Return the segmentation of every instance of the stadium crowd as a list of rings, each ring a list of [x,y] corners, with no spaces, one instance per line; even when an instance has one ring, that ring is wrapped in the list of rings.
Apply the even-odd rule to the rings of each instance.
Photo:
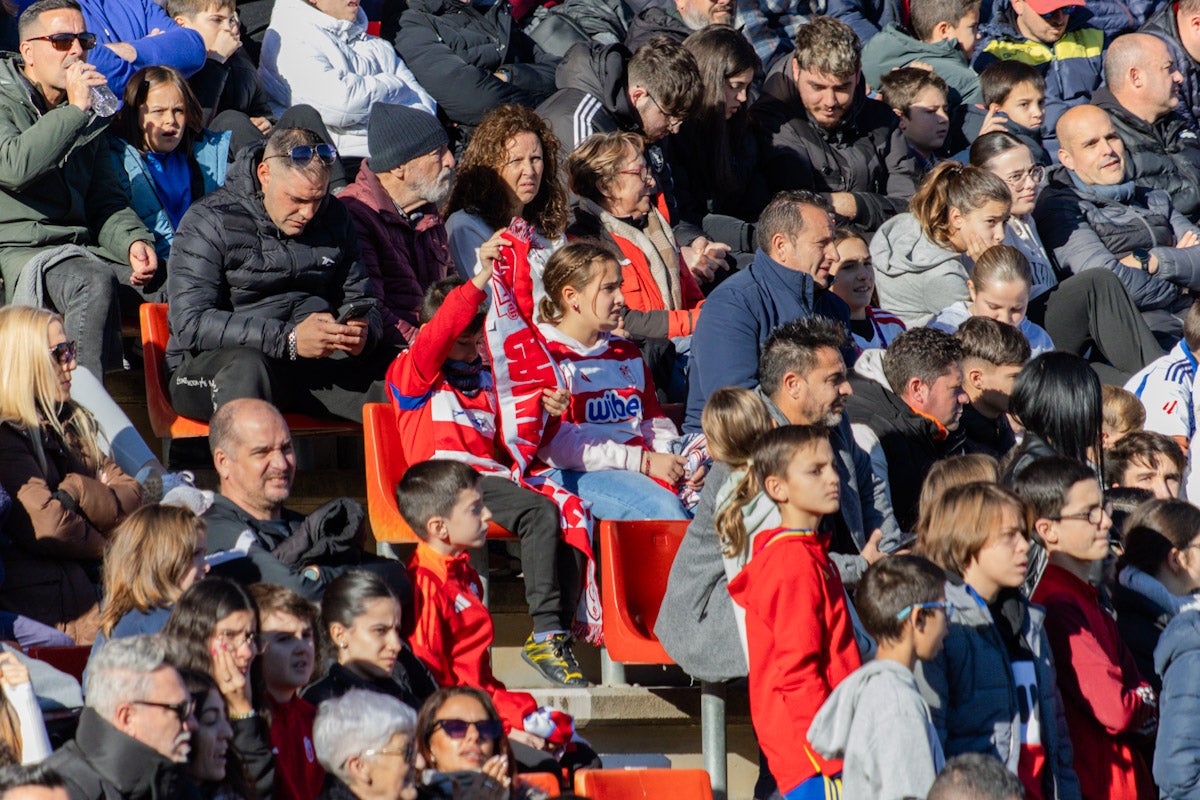
[[[685,522],[653,631],[671,658],[694,679],[747,686],[760,759],[755,799],[996,800],[1200,799],[1200,507],[1200,367],[1200,0],[244,0],[17,0],[0,8],[0,564],[0,799],[392,800],[568,796],[574,773],[604,763],[568,714],[500,681],[492,667],[495,628],[472,557],[496,525],[516,538],[531,626],[520,655],[549,687],[587,689],[575,650],[604,642],[596,530],[601,519]],[[367,511],[339,496],[307,515],[289,507],[297,466],[287,414],[361,424],[366,403],[388,404],[403,449],[395,505],[418,542],[401,560],[367,551]],[[215,492],[160,461],[104,386],[111,374],[162,357],[163,395],[178,415],[207,425]],[[166,304],[166,357],[121,336],[145,303]],[[34,656],[37,647],[91,648],[82,684]]]

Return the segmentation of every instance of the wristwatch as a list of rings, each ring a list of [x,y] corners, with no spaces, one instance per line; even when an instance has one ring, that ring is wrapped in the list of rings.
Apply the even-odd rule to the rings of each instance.
[[[1150,263],[1151,255],[1147,249],[1141,248],[1136,248],[1131,251],[1131,255],[1138,261],[1142,270],[1148,272]]]

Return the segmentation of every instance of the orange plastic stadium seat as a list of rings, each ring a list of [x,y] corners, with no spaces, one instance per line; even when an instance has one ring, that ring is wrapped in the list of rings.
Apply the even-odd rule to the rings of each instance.
[[[619,769],[581,770],[575,773],[574,784],[575,792],[595,800],[659,800],[667,798],[671,800],[712,800],[713,796],[708,773],[698,769],[646,769]]]
[[[674,664],[658,640],[653,631],[665,591],[667,575],[688,526],[688,521],[601,521],[600,526],[600,550],[602,562],[602,585],[601,590],[604,638],[609,657],[616,662],[638,664]]]
[[[368,403],[363,406],[364,452],[366,467],[368,513],[374,538],[377,542],[397,544],[416,544],[418,539],[400,513],[396,502],[395,488],[409,466],[393,408],[388,403]],[[488,539],[511,539],[517,537],[493,522],[489,524]]]
[[[140,306],[140,315],[148,414],[154,434],[163,439],[207,437],[209,432],[208,423],[178,415],[171,406],[166,389],[168,376],[165,365],[165,353],[169,335],[166,303],[147,303]],[[357,434],[361,426],[350,421],[324,420],[297,414],[285,414],[284,417],[292,434]]]
[[[82,683],[84,671],[90,656],[92,647],[88,646],[52,646],[30,647],[26,653],[30,658],[42,661],[59,670],[70,675]]]

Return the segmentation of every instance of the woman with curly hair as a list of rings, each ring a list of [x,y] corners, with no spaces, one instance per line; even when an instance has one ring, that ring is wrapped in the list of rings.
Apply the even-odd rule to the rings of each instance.
[[[534,225],[535,233],[529,258],[534,274],[539,276],[548,256],[564,242],[563,234],[568,218],[567,195],[559,176],[561,145],[547,123],[530,108],[511,104],[501,106],[487,115],[476,130],[463,156],[448,206],[447,233],[455,266],[465,281],[475,275],[479,247],[495,233],[507,227],[515,216]]]

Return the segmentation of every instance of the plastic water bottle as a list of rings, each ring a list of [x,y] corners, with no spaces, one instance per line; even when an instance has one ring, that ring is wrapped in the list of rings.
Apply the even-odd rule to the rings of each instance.
[[[91,86],[90,91],[91,106],[93,111],[98,117],[107,118],[115,114],[119,107],[120,103],[116,95],[108,86],[108,84]]]

